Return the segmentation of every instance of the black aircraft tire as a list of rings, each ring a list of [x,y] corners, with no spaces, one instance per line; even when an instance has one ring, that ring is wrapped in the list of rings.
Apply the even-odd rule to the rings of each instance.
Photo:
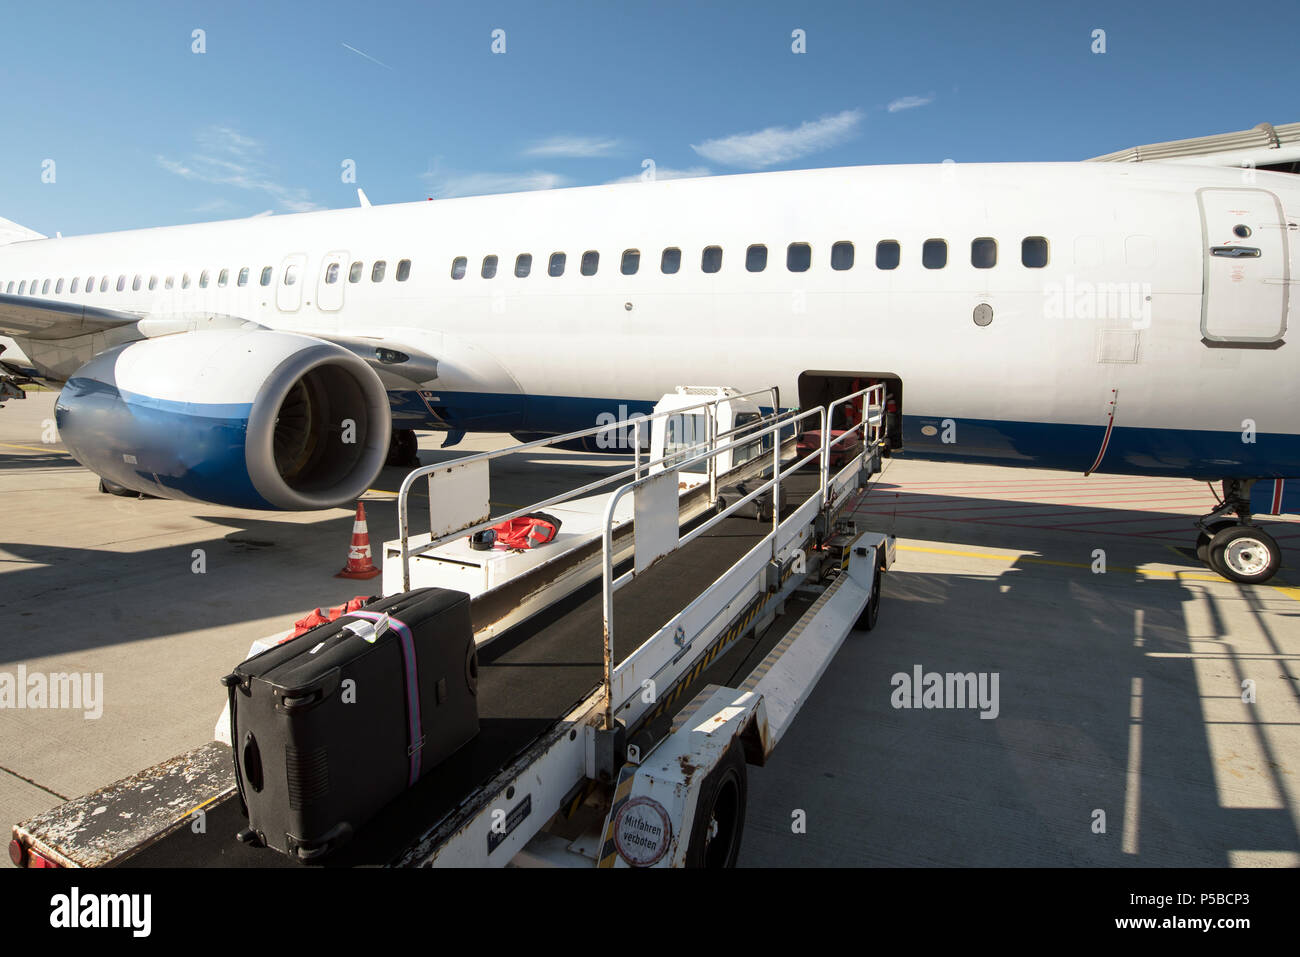
[[[742,838],[747,796],[746,764],[742,744],[734,741],[721,760],[702,782],[685,860],[686,867],[701,868],[733,868],[737,859]],[[716,835],[709,837],[715,821],[717,825]]]
[[[1281,564],[1281,548],[1269,534],[1254,526],[1234,525],[1217,532],[1211,540],[1208,549],[1212,568],[1224,577],[1235,582],[1245,584],[1261,584],[1272,578]]]
[[[99,492],[122,497],[140,497],[140,493],[102,478],[99,479]]]
[[[1198,560],[1205,564],[1210,565],[1209,544],[1213,535],[1223,529],[1236,525],[1233,520],[1219,520],[1209,524],[1209,535],[1204,531],[1199,532],[1195,547],[1195,554]]]

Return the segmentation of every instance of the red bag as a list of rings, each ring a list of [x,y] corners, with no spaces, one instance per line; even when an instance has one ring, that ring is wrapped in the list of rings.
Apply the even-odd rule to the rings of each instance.
[[[327,613],[320,608],[316,608],[312,612],[295,622],[294,632],[289,638],[295,638],[322,624],[333,621],[342,616],[357,611],[375,596],[357,596],[343,604],[331,607]]]
[[[537,547],[551,542],[556,536],[561,524],[559,519],[545,513],[539,512],[531,515],[523,516],[500,523],[492,528],[496,535],[495,543],[497,547],[524,549]]]

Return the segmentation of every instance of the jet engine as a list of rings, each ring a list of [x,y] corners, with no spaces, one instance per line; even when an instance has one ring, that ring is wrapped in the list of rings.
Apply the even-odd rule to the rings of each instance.
[[[377,375],[357,356],[343,347],[308,336],[272,330],[235,329],[192,332],[132,342],[103,352],[70,376],[55,405],[60,437],[74,458],[109,482],[150,495],[249,508],[288,510],[321,509],[351,504],[370,486],[385,462],[392,419],[387,394]]]

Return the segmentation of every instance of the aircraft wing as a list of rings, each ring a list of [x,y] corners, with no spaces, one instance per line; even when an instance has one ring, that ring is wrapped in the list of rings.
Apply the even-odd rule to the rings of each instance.
[[[68,339],[138,322],[143,317],[138,314],[75,303],[38,299],[22,296],[0,294],[0,333],[33,340],[53,340]]]
[[[1132,147],[1089,159],[1088,162],[1168,162],[1205,165],[1265,168],[1276,168],[1300,162],[1300,122],[1274,126],[1265,122],[1249,130]]]

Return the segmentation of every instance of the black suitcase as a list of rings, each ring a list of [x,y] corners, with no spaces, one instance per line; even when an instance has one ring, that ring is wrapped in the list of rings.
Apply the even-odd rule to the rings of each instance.
[[[240,837],[307,861],[321,857],[342,845],[377,811],[474,737],[480,730],[476,696],[477,664],[468,595],[447,589],[425,588],[375,602],[248,659],[222,681],[228,688],[236,778],[250,826]]]

